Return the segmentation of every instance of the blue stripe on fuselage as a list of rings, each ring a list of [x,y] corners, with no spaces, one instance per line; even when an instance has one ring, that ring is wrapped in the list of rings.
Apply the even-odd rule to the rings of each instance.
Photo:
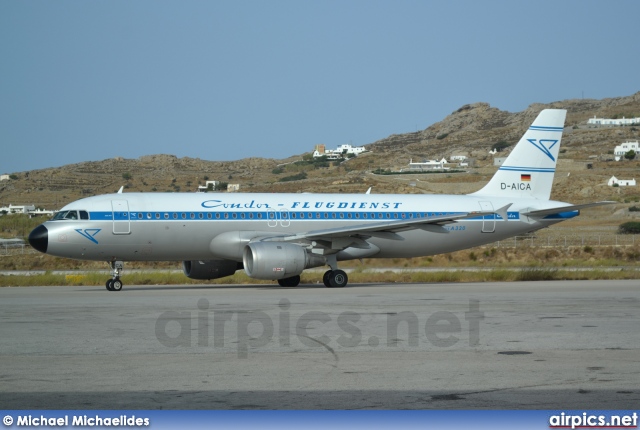
[[[150,221],[259,221],[282,220],[296,221],[325,220],[353,220],[376,221],[423,218],[427,219],[436,216],[459,215],[465,212],[377,212],[347,211],[343,212],[331,211],[260,211],[256,212],[242,211],[189,212],[162,211],[144,212],[90,212],[90,221],[129,221],[133,222]],[[472,220],[501,220],[500,216],[496,214],[490,214],[467,219]],[[520,220],[520,212],[508,212],[508,220]]]

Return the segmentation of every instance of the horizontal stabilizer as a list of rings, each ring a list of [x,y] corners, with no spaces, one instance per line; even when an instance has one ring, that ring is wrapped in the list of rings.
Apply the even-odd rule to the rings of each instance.
[[[600,206],[618,203],[613,201],[602,201],[592,203],[577,205],[572,205],[541,210],[537,210],[523,213],[521,215],[533,217],[542,217],[555,214],[574,211],[587,208]]]

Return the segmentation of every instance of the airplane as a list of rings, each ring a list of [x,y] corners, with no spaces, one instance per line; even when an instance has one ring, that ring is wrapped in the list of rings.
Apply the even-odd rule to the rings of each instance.
[[[281,286],[294,287],[300,284],[300,274],[306,269],[329,265],[322,282],[329,288],[346,287],[348,275],[337,267],[339,261],[367,258],[407,258],[445,253],[478,246],[541,229],[579,215],[580,209],[612,203],[600,202],[577,205],[549,200],[567,110],[547,109],[541,111],[502,165],[486,185],[479,191],[466,195],[347,194],[156,193],[117,193],[84,198],[64,206],[54,217],[35,228],[28,237],[30,245],[40,252],[69,259],[105,261],[111,265],[111,276],[104,285],[111,291],[120,291],[123,285],[120,277],[126,261],[182,261],[183,271],[188,278],[207,280],[229,276],[242,268],[250,278],[277,281]]]

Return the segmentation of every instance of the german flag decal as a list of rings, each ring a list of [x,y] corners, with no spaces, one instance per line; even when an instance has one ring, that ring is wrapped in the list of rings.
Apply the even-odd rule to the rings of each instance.
[[[521,181],[527,181],[527,182],[531,180],[531,175],[529,174],[521,174]]]

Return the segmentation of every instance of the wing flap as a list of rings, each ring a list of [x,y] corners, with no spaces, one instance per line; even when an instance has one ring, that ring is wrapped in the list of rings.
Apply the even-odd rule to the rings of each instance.
[[[304,240],[326,240],[341,237],[358,235],[363,236],[369,236],[385,238],[395,240],[402,240],[402,237],[396,234],[397,232],[415,229],[421,229],[429,231],[448,232],[442,226],[459,220],[484,216],[497,213],[506,220],[506,211],[512,205],[509,204],[495,211],[476,211],[452,214],[446,214],[428,217],[393,220],[371,223],[359,224],[305,232],[279,238],[279,240],[289,241]]]

